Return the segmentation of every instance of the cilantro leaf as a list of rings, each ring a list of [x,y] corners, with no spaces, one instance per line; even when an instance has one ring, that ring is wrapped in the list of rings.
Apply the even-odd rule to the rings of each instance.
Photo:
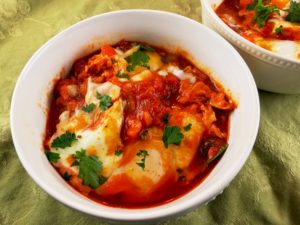
[[[74,160],[71,165],[72,167],[75,166],[79,166],[79,161],[78,160]]]
[[[143,51],[154,52],[155,50],[149,46],[145,45],[140,45],[139,49]]]
[[[111,101],[111,97],[107,95],[104,95],[104,96],[98,93],[97,92],[97,97],[100,101],[99,104],[99,108],[103,111],[107,109],[112,105]]]
[[[119,150],[121,149],[117,150],[116,149],[115,154],[116,156],[120,156],[123,152],[123,150]]]
[[[292,22],[296,22],[300,23],[300,2],[298,2],[291,0],[290,5],[290,7],[288,11],[288,15],[286,16],[285,20]]]
[[[83,179],[83,184],[85,185],[89,185],[94,188],[97,188],[100,184],[100,179],[99,174],[102,170],[102,162],[95,156],[89,156],[84,153],[87,152],[83,149],[79,150],[81,151],[76,151],[75,155],[74,153],[74,158],[78,161],[79,165],[79,172],[78,177]]]
[[[142,168],[144,171],[145,167],[145,161],[147,156],[149,156],[148,152],[145,150],[139,150],[136,155],[140,157],[141,157],[141,161],[137,163],[136,164]]]
[[[45,153],[47,158],[49,161],[49,162],[54,163],[56,163],[60,158],[60,157],[59,153],[57,153],[48,151]]]
[[[119,78],[125,78],[129,80],[130,80],[130,78],[128,74],[124,73],[118,73],[115,75]]]
[[[54,139],[52,143],[51,142],[51,147],[56,148],[63,148],[70,147],[74,141],[78,140],[77,139],[74,133],[67,132],[58,137]]]
[[[84,106],[83,105],[82,110],[88,113],[92,112],[94,110],[95,106],[96,105],[92,103],[86,106]]]
[[[263,0],[255,0],[253,4],[248,5],[247,10],[254,10],[255,12],[254,21],[260,26],[258,27],[262,27],[265,25],[266,21],[269,17],[272,12],[277,12],[275,13],[279,14],[279,10],[276,5],[267,6],[263,4]]]
[[[211,158],[205,162],[204,163],[200,163],[200,166],[206,166],[220,156],[227,150],[228,146],[228,144],[225,144],[225,145],[221,147],[219,151]]]
[[[283,26],[281,25],[275,29],[275,32],[278,34],[282,34],[283,32]]]
[[[164,114],[163,118],[162,118],[165,123],[168,124],[169,122],[169,114],[167,113],[165,114]]]
[[[106,182],[108,178],[102,175],[99,177],[99,184],[102,185]]]
[[[168,124],[164,130],[164,132],[162,138],[164,145],[167,149],[169,144],[180,145],[181,142],[184,137],[184,136],[181,132],[179,127],[177,126],[169,126]]]
[[[148,68],[150,67],[147,64],[150,58],[145,51],[143,51],[139,48],[138,50],[134,52],[129,56],[124,59],[129,63],[129,64],[127,68],[128,71],[134,71],[134,70],[136,66],[140,66]]]
[[[71,179],[71,175],[67,172],[66,171],[63,175],[63,178],[68,181],[69,180]]]
[[[139,135],[142,140],[145,140],[148,133],[148,130],[143,130],[142,133],[141,131]]]
[[[184,126],[184,129],[185,131],[189,131],[191,129],[192,125],[190,122],[188,125]]]

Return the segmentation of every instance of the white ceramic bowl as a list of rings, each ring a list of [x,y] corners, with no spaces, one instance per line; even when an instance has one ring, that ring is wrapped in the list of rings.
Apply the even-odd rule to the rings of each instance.
[[[109,13],[90,18],[72,26],[54,37],[38,50],[27,63],[18,80],[13,95],[11,107],[11,126],[13,139],[17,153],[25,169],[38,185],[56,199],[69,206],[86,213],[110,220],[125,221],[155,221],[190,210],[211,200],[225,188],[241,169],[251,151],[257,134],[259,122],[259,101],[256,86],[249,69],[237,51],[219,35],[193,20],[171,13],[147,10],[127,10]],[[46,112],[54,78],[58,75],[68,71],[75,59],[93,51],[98,48],[101,42],[114,43],[122,38],[142,41],[171,48],[178,47],[186,50],[198,61],[209,68],[215,79],[219,80],[224,86],[230,90],[233,96],[239,103],[231,118],[229,148],[212,172],[203,183],[189,193],[175,201],[154,208],[136,209],[112,208],[92,201],[83,196],[68,185],[48,162],[43,151],[42,143],[46,120]]]
[[[257,86],[261,89],[273,92],[293,94],[300,93],[300,60],[286,58],[265,49],[247,40],[234,31],[223,22],[214,11],[215,7],[219,5],[224,0],[201,0],[202,10],[202,23],[219,33],[234,45],[246,61],[254,76]]]

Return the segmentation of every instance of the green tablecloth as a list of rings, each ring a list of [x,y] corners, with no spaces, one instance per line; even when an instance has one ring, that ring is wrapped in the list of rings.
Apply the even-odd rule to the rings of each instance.
[[[55,200],[38,187],[27,174],[18,160],[11,138],[9,120],[9,110],[11,97],[15,83],[26,62],[37,49],[50,38],[67,27],[87,17],[114,10],[133,8],[141,8],[167,10],[190,17],[198,21],[201,20],[201,7],[198,0],[187,1],[183,0],[166,0],[162,1],[150,0],[146,1],[134,0],[123,1],[119,0],[74,0],[70,1],[54,0],[45,1],[31,0],[0,0],[0,142],[0,224],[29,224],[106,224],[101,220],[81,213],[67,207]],[[286,95],[274,94],[260,91],[261,109],[261,123],[255,146],[246,164],[238,175],[225,191],[207,206],[201,207],[182,217],[165,222],[164,224],[278,224],[286,225],[291,224],[300,224],[300,95]]]

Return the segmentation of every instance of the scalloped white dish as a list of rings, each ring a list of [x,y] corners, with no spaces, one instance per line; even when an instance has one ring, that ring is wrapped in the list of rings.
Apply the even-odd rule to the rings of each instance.
[[[222,0],[201,0],[202,8],[202,19],[204,24],[221,34],[225,38],[232,43],[243,57],[251,70],[257,85],[260,89],[273,92],[292,94],[300,93],[300,61],[295,58],[285,56],[281,53],[275,53],[265,49],[253,43],[241,36],[233,30],[222,21],[215,12],[216,7],[222,3]]]

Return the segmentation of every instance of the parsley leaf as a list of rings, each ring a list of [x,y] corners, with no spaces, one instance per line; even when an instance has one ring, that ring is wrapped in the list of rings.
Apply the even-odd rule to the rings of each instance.
[[[124,73],[118,73],[115,75],[119,78],[125,78],[129,80],[130,80],[130,78],[128,74]]]
[[[108,178],[102,175],[99,177],[99,184],[102,185],[106,182]]]
[[[145,51],[152,52],[156,51],[154,49],[149,46],[144,45],[140,45],[140,50]]]
[[[92,103],[86,106],[84,106],[83,105],[82,110],[88,113],[92,112],[94,110],[95,106],[96,105]]]
[[[275,29],[275,32],[278,34],[282,34],[283,32],[283,26],[281,25]]]
[[[149,66],[147,64],[150,58],[145,51],[143,51],[140,47],[138,50],[134,52],[129,56],[124,59],[129,63],[129,64],[127,68],[128,71],[134,71],[134,70],[136,66],[140,66],[145,67],[149,69]]]
[[[97,93],[97,97],[100,101],[99,104],[99,108],[103,111],[107,109],[112,105],[111,101],[111,97],[107,95],[102,96],[101,94]]]
[[[148,130],[143,130],[139,135],[142,140],[145,140],[148,133]]]
[[[102,162],[98,160],[99,159],[95,156],[89,156],[84,153],[87,152],[83,149],[79,150],[81,151],[76,151],[75,155],[74,153],[74,158],[78,161],[79,167],[79,172],[78,177],[83,179],[83,184],[85,185],[89,185],[94,188],[96,188],[101,184],[100,182],[100,178],[98,174],[102,171]]]
[[[74,160],[71,165],[72,167],[75,166],[79,166],[79,161],[78,160]]]
[[[63,148],[70,147],[72,143],[73,142],[77,140],[77,139],[74,133],[67,132],[58,137],[54,139],[52,143],[51,142],[51,147],[56,148]]]
[[[120,156],[123,152],[123,150],[116,150],[115,153],[116,156]]]
[[[165,147],[168,148],[169,143],[170,144],[179,145],[184,137],[184,136],[181,132],[179,127],[177,126],[169,126],[168,124],[164,130],[164,132],[162,138]]]
[[[164,114],[163,118],[162,118],[165,123],[168,124],[169,122],[169,114],[167,113],[165,114]]]
[[[145,150],[139,150],[136,155],[140,157],[141,157],[141,161],[137,163],[136,164],[142,168],[144,171],[145,167],[145,161],[147,156],[149,156],[148,152]]]
[[[184,129],[185,131],[189,131],[191,129],[192,125],[190,122],[188,125],[184,126]]]
[[[286,16],[285,20],[292,22],[296,22],[300,23],[300,2],[293,1],[291,0],[290,5],[290,7],[288,11],[288,15]]]
[[[47,158],[49,161],[49,162],[54,163],[55,163],[60,159],[60,155],[57,153],[48,151],[45,153]]]
[[[255,11],[255,15],[254,20],[259,26],[259,27],[263,27],[265,25],[266,21],[269,17],[272,12],[277,12],[275,13],[279,14],[279,10],[276,5],[266,6],[263,4],[263,0],[255,0],[254,3],[250,4],[247,8],[247,10],[253,10]]]
[[[204,163],[200,163],[200,166],[206,166],[220,156],[227,150],[228,146],[228,144],[225,144],[225,145],[221,147],[219,151],[211,158],[205,162]]]
[[[63,175],[63,178],[68,181],[69,180],[71,179],[71,175],[67,172],[66,171]]]

